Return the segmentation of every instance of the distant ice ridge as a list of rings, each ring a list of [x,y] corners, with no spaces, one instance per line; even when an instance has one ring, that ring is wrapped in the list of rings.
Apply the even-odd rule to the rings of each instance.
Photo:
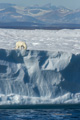
[[[33,50],[26,50],[28,51],[20,50],[14,50],[0,49],[0,104],[31,104],[50,103],[54,103],[58,104],[65,103],[79,103],[80,101],[80,54],[77,54],[77,55],[66,52],[45,51]]]

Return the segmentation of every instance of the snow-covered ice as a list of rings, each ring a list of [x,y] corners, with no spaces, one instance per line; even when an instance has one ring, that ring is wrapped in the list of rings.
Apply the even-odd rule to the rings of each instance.
[[[63,51],[75,53],[80,53],[80,31],[79,29],[71,30],[67,29],[59,30],[19,30],[13,29],[15,30],[11,29],[0,29],[0,48],[13,49],[15,48],[15,45],[17,41],[25,41],[27,44],[29,51],[30,49],[33,50],[42,50],[57,51],[55,50],[59,51]]]
[[[80,48],[79,46],[80,30],[51,30],[16,30],[4,29],[0,29],[0,104],[33,104],[50,103],[54,103],[58,104],[65,103],[80,103]],[[15,43],[20,40],[26,42],[28,46],[28,50],[27,51],[21,50],[15,50]]]

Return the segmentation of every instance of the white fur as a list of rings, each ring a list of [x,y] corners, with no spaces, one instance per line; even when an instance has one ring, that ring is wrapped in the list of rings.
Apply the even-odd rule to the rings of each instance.
[[[26,51],[27,47],[26,43],[22,41],[18,41],[16,44],[16,49],[22,49],[22,46],[24,50],[25,49]]]

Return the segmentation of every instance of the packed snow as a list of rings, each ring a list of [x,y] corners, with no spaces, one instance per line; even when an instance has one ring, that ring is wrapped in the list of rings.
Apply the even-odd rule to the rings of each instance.
[[[42,104],[48,103],[52,104],[73,103],[80,103],[80,58],[79,43],[80,33],[79,35],[80,30],[51,30],[16,30],[4,29],[0,29],[0,105],[5,104]],[[18,41],[23,41],[27,42],[28,50],[15,50],[15,43]]]
[[[55,50],[59,51],[62,51],[74,53],[80,53],[80,30],[78,29],[71,30],[67,29],[59,30],[18,30],[14,29],[16,30],[10,29],[0,29],[0,48],[9,49],[14,49],[15,47],[16,42],[19,41],[25,41],[27,44],[29,50],[42,50],[57,51]]]

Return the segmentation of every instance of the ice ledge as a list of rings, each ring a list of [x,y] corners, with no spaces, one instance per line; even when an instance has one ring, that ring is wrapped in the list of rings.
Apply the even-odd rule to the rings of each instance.
[[[22,104],[27,103],[25,104],[38,103],[79,103],[80,101],[80,54],[77,54],[77,55],[65,52],[46,51],[28,50],[27,51],[21,50],[10,50],[0,49],[0,94],[2,95],[0,99],[1,101],[0,103],[3,104],[8,102],[11,103],[16,103],[16,99],[17,99],[17,103],[21,103]],[[12,95],[13,93],[13,97]]]

